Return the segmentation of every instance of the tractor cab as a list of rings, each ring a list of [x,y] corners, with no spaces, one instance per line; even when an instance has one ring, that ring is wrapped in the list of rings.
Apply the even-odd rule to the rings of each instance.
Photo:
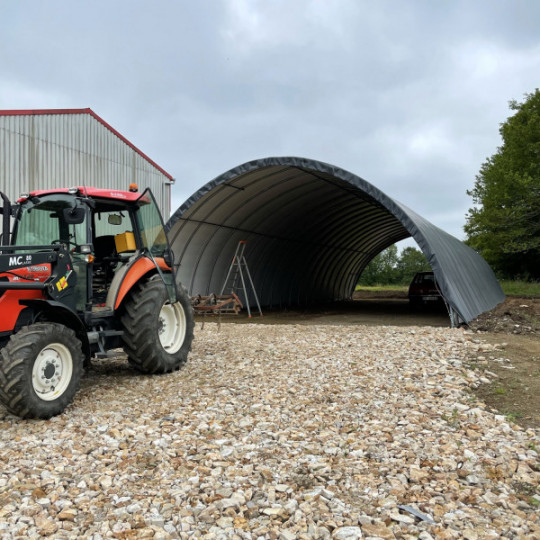
[[[115,274],[142,256],[163,259],[170,268],[171,256],[160,213],[151,192],[147,190],[143,193],[80,188],[65,190],[34,192],[19,199],[11,241],[11,245],[32,247],[50,245],[63,245],[69,253],[74,274],[71,284],[74,288],[72,308],[82,312],[112,304],[117,290],[111,287]],[[166,280],[169,289],[171,280]]]

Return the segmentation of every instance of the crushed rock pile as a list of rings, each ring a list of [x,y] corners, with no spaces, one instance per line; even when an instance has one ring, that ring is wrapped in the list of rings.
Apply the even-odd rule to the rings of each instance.
[[[0,538],[147,538],[266,539],[449,538],[540,538],[539,432],[524,429],[489,411],[466,390],[480,383],[480,374],[467,368],[465,359],[482,348],[476,335],[449,329],[347,326],[243,325],[205,323],[204,330],[197,328],[193,351],[184,369],[166,376],[144,376],[131,371],[125,358],[94,364],[74,402],[63,414],[48,421],[22,421],[0,410]]]

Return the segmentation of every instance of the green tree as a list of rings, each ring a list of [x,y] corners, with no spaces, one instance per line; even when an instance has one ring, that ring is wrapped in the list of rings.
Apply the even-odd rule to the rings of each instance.
[[[397,272],[399,276],[399,282],[402,284],[409,284],[416,273],[424,271],[430,271],[431,268],[424,254],[419,250],[414,247],[405,247],[402,251],[397,264]]]
[[[501,276],[540,279],[540,90],[536,89],[533,93],[525,95],[524,102],[511,101],[509,107],[516,112],[499,127],[503,145],[482,165],[473,189],[467,192],[472,198],[475,206],[468,211],[464,228],[468,238],[467,243],[481,254]]]
[[[385,284],[393,284],[398,282],[399,278],[397,270],[398,258],[398,249],[396,245],[392,245],[375,256],[366,267],[360,277],[359,281],[359,285],[370,286]]]

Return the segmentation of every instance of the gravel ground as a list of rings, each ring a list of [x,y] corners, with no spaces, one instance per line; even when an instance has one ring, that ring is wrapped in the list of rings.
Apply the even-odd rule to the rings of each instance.
[[[49,421],[21,421],[0,410],[0,538],[51,536],[55,538],[267,538],[271,539],[440,538],[540,538],[539,432],[523,429],[490,412],[467,389],[480,383],[480,373],[467,370],[465,358],[486,349],[474,334],[452,329],[408,327],[241,325],[206,323],[203,330],[197,325],[195,347],[184,369],[166,377],[133,374],[125,359],[94,364],[73,404],[64,414]]]

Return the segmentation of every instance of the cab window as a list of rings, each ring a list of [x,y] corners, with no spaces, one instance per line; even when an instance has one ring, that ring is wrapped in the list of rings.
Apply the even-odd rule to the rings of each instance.
[[[22,205],[17,224],[14,241],[19,245],[35,246],[40,245],[47,245],[60,242],[73,246],[87,243],[87,223],[85,219],[82,223],[72,224],[67,223],[63,212],[73,208],[74,202],[73,197],[60,194],[55,194]]]

